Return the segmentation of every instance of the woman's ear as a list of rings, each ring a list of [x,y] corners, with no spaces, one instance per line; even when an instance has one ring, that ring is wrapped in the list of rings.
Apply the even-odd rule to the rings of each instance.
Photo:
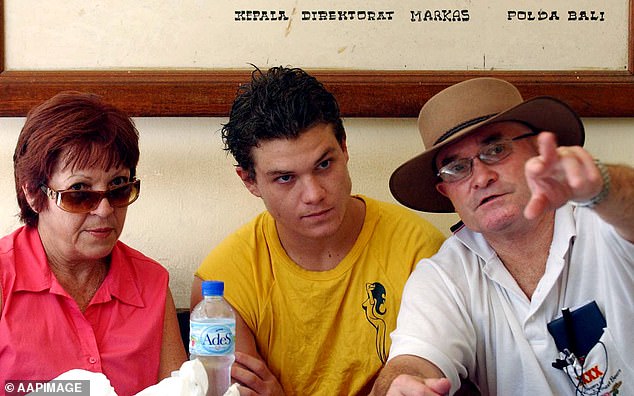
[[[36,213],[40,212],[34,208],[34,204],[35,200],[33,195],[30,193],[28,187],[27,189],[27,185],[23,185],[22,188],[24,195],[28,204],[35,213]]]

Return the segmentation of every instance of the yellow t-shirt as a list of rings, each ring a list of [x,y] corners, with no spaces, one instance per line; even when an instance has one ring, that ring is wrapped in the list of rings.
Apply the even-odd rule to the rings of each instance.
[[[404,284],[418,261],[435,254],[445,237],[432,225],[413,212],[399,206],[377,201],[364,196],[357,196],[366,203],[366,216],[361,232],[350,252],[333,270],[319,272],[304,270],[288,257],[279,241],[274,219],[265,211],[219,244],[202,263],[197,272],[199,278],[223,280],[225,284],[225,297],[254,333],[259,352],[282,385],[287,395],[352,395],[369,392],[375,377],[386,360],[390,345],[389,333],[394,330]]]

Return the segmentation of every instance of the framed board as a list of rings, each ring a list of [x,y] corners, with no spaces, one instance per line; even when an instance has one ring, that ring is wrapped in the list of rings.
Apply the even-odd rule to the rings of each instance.
[[[580,115],[588,117],[634,117],[634,0],[593,0],[521,1],[493,0],[476,6],[467,0],[453,0],[425,2],[385,0],[368,5],[366,1],[336,1],[303,1],[278,0],[260,1],[256,10],[252,1],[238,0],[215,2],[199,0],[79,1],[0,0],[1,25],[0,58],[0,116],[23,116],[34,105],[65,89],[96,92],[134,116],[227,116],[238,86],[248,80],[254,64],[261,68],[282,64],[302,67],[312,73],[336,95],[344,117],[416,117],[422,104],[438,91],[458,81],[479,76],[496,76],[513,82],[526,98],[541,95],[554,95],[569,103]],[[184,60],[181,64],[168,63],[173,59]],[[64,52],[70,49],[75,51],[74,57]]]

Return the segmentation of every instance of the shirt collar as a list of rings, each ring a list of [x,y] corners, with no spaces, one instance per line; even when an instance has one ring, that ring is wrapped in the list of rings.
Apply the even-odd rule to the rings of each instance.
[[[576,237],[577,232],[576,227],[576,222],[574,214],[576,207],[570,204],[566,204],[557,210],[555,214],[555,221],[553,233],[553,240],[551,245],[550,254],[551,257],[563,258],[568,254],[572,240]]]
[[[126,247],[123,243],[117,242],[111,254],[111,259],[109,271],[103,283],[93,298],[91,304],[101,303],[109,301],[112,297],[116,298],[127,304],[142,308],[145,306],[130,262],[124,251]]]
[[[16,275],[15,291],[21,291],[40,292],[51,288],[52,280],[53,276],[49,266],[47,260],[39,234],[36,228],[28,226],[24,226],[18,233],[14,241],[14,248]]]
[[[16,271],[16,291],[41,292],[47,290],[51,293],[69,296],[58,282],[51,270],[37,229],[26,225],[16,238],[14,246]],[[93,298],[91,304],[103,303],[115,298],[127,304],[139,307],[144,307],[144,303],[128,258],[124,251],[127,247],[122,242],[117,242],[111,254],[111,261],[109,270],[104,281]]]
[[[574,214],[575,207],[567,203],[555,211],[555,221],[552,240],[544,274],[542,281],[546,288],[550,289],[563,269],[572,244],[576,235],[576,230]],[[516,291],[519,295],[523,295],[497,255],[481,233],[474,232],[463,225],[455,228],[454,236],[472,252],[480,258],[480,264],[484,272],[492,279],[508,288]]]
[[[461,222],[452,227],[455,237],[461,242],[470,250],[486,262],[490,261],[492,258],[496,257],[496,253],[481,233],[475,232],[467,227]]]

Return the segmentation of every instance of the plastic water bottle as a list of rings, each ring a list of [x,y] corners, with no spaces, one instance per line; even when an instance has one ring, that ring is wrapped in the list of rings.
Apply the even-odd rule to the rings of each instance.
[[[235,349],[235,316],[233,310],[223,297],[224,285],[223,281],[202,281],[202,288],[203,300],[195,306],[190,315],[190,342],[189,347],[190,359],[198,358],[202,362],[206,369],[209,382],[207,396],[222,396],[231,384],[231,366],[235,359],[234,355]]]

